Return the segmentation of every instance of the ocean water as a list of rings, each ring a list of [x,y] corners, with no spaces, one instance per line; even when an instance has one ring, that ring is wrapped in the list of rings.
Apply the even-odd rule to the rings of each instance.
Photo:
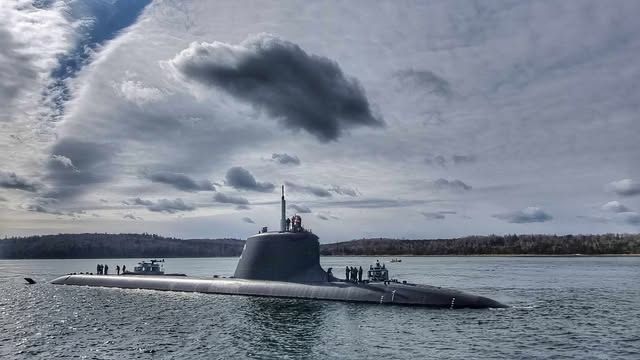
[[[135,259],[67,260],[0,260],[0,359],[56,359],[69,358],[92,359],[242,359],[247,358],[270,359],[416,359],[420,358],[465,359],[536,359],[640,359],[640,257],[404,257],[402,263],[386,263],[393,277],[402,280],[454,288],[493,298],[512,307],[505,309],[471,310],[432,309],[333,302],[165,292],[51,285],[46,282],[66,272],[95,271],[96,262],[107,263],[113,272],[117,264],[126,264],[130,270],[135,264]],[[237,258],[200,258],[196,259],[166,259],[165,270],[209,277],[215,275],[232,276]],[[342,276],[346,264],[367,267],[377,258],[355,257],[322,257],[323,268],[333,267],[335,275]],[[37,285],[25,285],[24,276],[35,278]]]

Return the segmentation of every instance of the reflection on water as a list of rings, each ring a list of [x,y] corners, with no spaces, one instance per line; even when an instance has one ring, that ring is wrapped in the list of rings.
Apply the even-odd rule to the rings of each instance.
[[[317,346],[321,337],[319,332],[323,327],[323,319],[327,317],[326,310],[328,306],[326,302],[320,302],[304,300],[278,299],[251,297],[246,300],[242,315],[244,317],[243,322],[250,324],[251,330],[247,340],[249,347],[256,350],[255,355],[261,355],[267,356],[275,350],[278,353],[288,353],[295,358],[305,357],[310,354],[312,349]]]

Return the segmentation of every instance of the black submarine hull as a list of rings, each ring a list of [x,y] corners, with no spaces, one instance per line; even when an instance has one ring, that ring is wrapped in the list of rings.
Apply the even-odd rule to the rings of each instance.
[[[153,290],[253,296],[368,303],[391,305],[405,305],[438,308],[502,308],[506,306],[494,300],[485,297],[468,294],[460,291],[425,285],[390,283],[353,283],[341,281],[304,283],[263,280],[254,280],[231,278],[221,278],[207,279],[183,277],[157,276],[66,275],[53,280],[52,284]]]

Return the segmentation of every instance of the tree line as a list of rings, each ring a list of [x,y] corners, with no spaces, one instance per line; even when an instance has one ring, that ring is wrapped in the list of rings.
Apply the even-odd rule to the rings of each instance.
[[[382,238],[363,239],[320,245],[320,253],[325,256],[376,255],[548,255],[563,255],[640,254],[640,234],[563,235],[514,235],[471,236],[449,239],[429,239],[413,240]],[[66,234],[20,237],[11,237],[0,240],[0,258],[6,259],[51,258],[108,258],[201,257],[240,256],[244,245],[244,240],[234,239],[181,239],[150,234],[119,234],[93,233],[91,234]]]
[[[0,240],[0,258],[9,259],[46,258],[121,258],[132,257],[143,258],[166,257],[201,257],[240,256],[244,245],[244,241],[235,239],[189,239],[185,240],[151,234],[122,234],[88,233],[86,234],[64,234],[22,237],[13,237]]]
[[[326,256],[335,255],[570,255],[577,254],[590,255],[613,254],[640,254],[640,234],[565,235],[514,235],[469,236],[460,238],[448,239],[434,239],[412,240],[381,238],[355,240],[330,244],[321,245],[321,254]]]

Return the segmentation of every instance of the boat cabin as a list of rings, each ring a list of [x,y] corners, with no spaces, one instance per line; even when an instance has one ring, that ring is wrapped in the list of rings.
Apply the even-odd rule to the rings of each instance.
[[[155,259],[148,262],[144,261],[138,263],[138,266],[135,266],[134,269],[133,274],[148,275],[163,275],[164,273],[163,267],[161,264],[165,260],[155,260]]]
[[[369,282],[380,282],[389,281],[389,276],[388,271],[383,263],[382,265],[378,262],[376,262],[376,265],[370,265],[370,269],[368,271],[368,278]]]

